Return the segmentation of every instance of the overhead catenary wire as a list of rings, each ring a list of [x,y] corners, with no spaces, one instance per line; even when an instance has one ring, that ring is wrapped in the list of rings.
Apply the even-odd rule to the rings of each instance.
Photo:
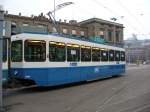
[[[103,4],[98,0],[91,0],[93,1],[100,6],[112,14],[115,14],[115,16],[118,16],[118,13],[114,12],[114,11]]]
[[[113,17],[117,17],[116,18],[121,20],[121,18],[123,22],[124,21],[126,25],[130,27],[133,31],[133,33],[137,32],[135,33],[139,32],[138,33],[141,31],[138,27],[134,26],[132,22],[131,22],[126,18],[123,17],[123,15],[121,15],[117,12],[113,10],[111,9],[113,8],[108,7],[100,1],[98,0],[92,0],[90,1],[94,2],[99,6],[103,8],[110,13],[112,17],[115,16]],[[97,16],[96,15],[96,13],[95,15],[93,11],[89,11],[85,9],[83,9],[85,8],[77,5],[79,4],[75,3],[75,7],[78,7],[76,9],[81,11],[79,12],[83,12],[87,14],[92,16],[93,17]],[[73,18],[74,14],[74,11],[72,11],[72,19],[74,19],[74,16]],[[85,19],[87,19],[83,16],[82,20]]]
[[[109,13],[114,14],[115,17],[121,17],[123,16],[114,11],[110,8],[109,8],[98,0],[91,0],[93,1],[98,5],[107,10]],[[129,27],[130,26],[135,32],[139,32],[141,31],[130,22],[125,19],[124,18],[124,22],[125,20]]]
[[[141,22],[138,18],[139,17],[137,17],[132,13],[133,12],[129,10],[123,3],[123,2],[120,1],[122,0],[117,0],[118,2],[117,3],[130,15],[138,24],[139,25],[143,28],[143,24]]]
[[[71,9],[70,13],[71,11],[71,18],[72,20],[76,19],[80,21],[82,20],[89,19],[89,15],[90,17],[94,17],[97,15],[92,12],[94,11],[90,11],[86,9],[76,2],[75,1],[71,8],[70,11]],[[82,16],[74,16],[79,13],[82,13]]]
[[[93,17],[97,16],[92,12],[85,9],[83,7],[77,6],[77,10],[79,10],[79,11],[87,14],[92,16]]]

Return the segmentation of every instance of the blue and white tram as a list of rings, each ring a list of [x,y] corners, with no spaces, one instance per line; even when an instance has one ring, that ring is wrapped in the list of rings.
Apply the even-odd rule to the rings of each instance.
[[[30,80],[34,81],[38,86],[51,86],[65,84],[69,83],[82,81],[99,79],[123,74],[125,71],[125,50],[122,48],[105,45],[82,40],[69,38],[53,35],[32,34],[22,33],[24,34],[19,34],[12,37],[11,48],[11,75],[17,79]]]
[[[3,54],[2,58],[3,56],[2,61],[3,59],[2,67],[2,71],[3,73],[2,80],[4,86],[8,81],[9,79],[8,70],[8,39],[3,39]]]

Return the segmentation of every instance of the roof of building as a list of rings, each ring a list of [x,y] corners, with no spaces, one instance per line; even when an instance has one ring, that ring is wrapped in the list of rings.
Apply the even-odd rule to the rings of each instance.
[[[78,26],[87,24],[95,22],[100,23],[114,25],[121,27],[123,27],[123,24],[118,23],[105,20],[98,18],[92,18],[79,22],[75,23],[77,24],[72,24],[70,23],[57,21],[58,23],[70,25]],[[41,15],[37,16],[28,17],[28,16],[17,15],[9,14],[5,14],[5,19],[6,17],[15,18],[24,19],[33,20],[37,20],[41,21],[50,22],[48,18],[44,16]]]
[[[123,27],[123,24],[118,23],[105,20],[97,18],[90,18],[92,19],[88,19],[80,22],[78,23],[82,25],[84,24],[88,24],[94,22],[107,24],[114,25],[118,26]]]
[[[19,15],[7,14],[5,14],[4,17],[7,18],[16,18],[21,19],[34,20],[45,21],[49,22],[48,18],[47,18],[44,16],[33,16],[31,17]]]

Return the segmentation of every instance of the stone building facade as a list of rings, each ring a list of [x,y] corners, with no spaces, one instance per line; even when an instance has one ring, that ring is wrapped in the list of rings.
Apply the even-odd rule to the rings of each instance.
[[[137,63],[139,60],[142,64],[142,62],[150,63],[150,39],[143,40],[139,40],[135,38],[135,39],[126,40],[124,43],[125,43],[126,55],[126,62],[131,63]]]
[[[121,24],[116,23],[100,19],[96,18],[91,18],[91,19],[83,21],[78,24],[80,24],[87,27],[88,29],[88,36],[99,37],[105,39],[107,42],[115,44],[122,44],[123,42],[123,25]]]
[[[87,20],[79,22],[72,20],[68,22],[66,20],[62,21],[61,20],[57,21],[59,27],[58,32],[62,34],[68,35],[72,35],[78,37],[88,38],[92,38],[96,37],[102,39],[104,39],[106,42],[114,45],[115,44],[119,45],[118,44],[122,45],[123,43],[123,25],[118,23],[108,21],[96,18],[92,18]],[[25,32],[38,33],[51,33],[54,31],[52,21],[51,21],[42,14],[38,15],[40,16],[35,16],[27,17],[20,15],[22,14],[17,15],[13,15],[11,14],[5,13],[5,19],[6,31],[6,36],[11,36],[12,34],[16,34]]]
[[[138,60],[139,62],[139,60],[143,62],[146,61],[146,54],[147,48],[143,47],[133,47],[131,48],[127,48],[126,51],[126,59],[128,63],[137,63]]]

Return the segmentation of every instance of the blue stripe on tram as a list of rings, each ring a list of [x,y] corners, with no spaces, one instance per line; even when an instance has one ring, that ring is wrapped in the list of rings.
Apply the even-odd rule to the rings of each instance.
[[[11,74],[16,77],[22,79],[26,79],[35,81],[35,83],[39,86],[51,86],[64,84],[69,83],[82,81],[86,80],[99,79],[109,77],[116,75],[123,75],[121,74],[125,73],[125,65],[123,64],[121,65],[113,65],[97,66],[93,66],[75,67],[67,67],[49,68],[12,68],[11,70]]]
[[[2,70],[3,75],[2,78],[2,82],[4,86],[8,81],[9,79],[8,70]]]

